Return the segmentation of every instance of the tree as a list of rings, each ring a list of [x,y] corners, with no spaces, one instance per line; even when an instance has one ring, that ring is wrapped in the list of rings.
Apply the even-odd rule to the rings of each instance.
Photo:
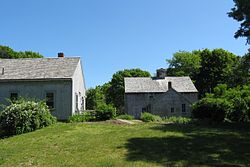
[[[173,56],[172,59],[167,59],[169,66],[167,70],[167,75],[170,76],[190,76],[193,80],[199,71],[201,59],[199,53],[200,51],[187,52],[185,51],[178,51],[180,52],[176,52]]]
[[[107,95],[109,98],[108,104],[109,103],[110,103],[114,105],[117,109],[117,113],[119,114],[124,113],[124,95],[125,91],[124,82],[124,77],[149,77],[151,76],[149,72],[141,70],[142,69],[124,69],[126,70],[119,71],[114,74],[110,83],[111,86],[110,87],[108,90]]]
[[[105,84],[101,86],[97,86],[94,88],[92,88],[88,89],[86,95],[87,95],[86,102],[86,108],[89,110],[94,110],[98,108],[98,106],[105,104],[107,104],[107,99],[106,101],[107,95],[107,90],[108,90],[110,86],[109,83],[105,83]]]
[[[234,19],[239,22],[241,22],[239,29],[236,32],[234,36],[235,38],[242,37],[247,37],[247,44],[250,44],[250,1],[248,0],[234,0],[235,5],[228,14],[228,16],[233,18]]]
[[[35,52],[30,51],[18,52],[15,51],[11,48],[7,46],[1,46],[0,44],[0,58],[6,59],[10,59],[25,58],[41,58],[44,57],[40,54]]]
[[[237,56],[232,53],[229,52],[222,49],[215,49],[211,51],[207,49],[206,49],[202,51],[201,52],[201,66],[198,74],[197,75],[197,79],[195,83],[195,84],[199,91],[201,97],[202,97],[206,94],[204,93],[209,93],[213,92],[213,90],[218,84],[229,83],[231,82],[231,79],[233,74],[233,70],[238,61],[238,60]]]
[[[250,51],[249,53],[241,57],[239,57],[239,60],[235,67],[233,76],[231,80],[233,82],[230,85],[233,87],[240,85],[245,85],[250,84]]]

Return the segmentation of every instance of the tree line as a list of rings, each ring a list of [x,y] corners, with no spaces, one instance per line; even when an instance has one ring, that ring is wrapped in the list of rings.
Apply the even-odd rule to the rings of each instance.
[[[250,81],[250,51],[244,55],[240,56],[234,54],[223,49],[216,49],[212,50],[206,49],[201,50],[195,50],[190,52],[184,51],[176,52],[171,59],[167,59],[168,66],[166,70],[167,72],[167,76],[190,76],[199,92],[199,98],[201,99],[194,107],[195,111],[200,112],[202,107],[209,109],[209,103],[212,107],[209,111],[210,116],[214,114],[213,111],[220,111],[220,107],[228,110],[224,112],[223,119],[227,118],[235,121],[248,120],[250,119],[250,114],[239,114],[240,112],[249,113],[250,107],[249,87]],[[150,73],[140,69],[125,69],[127,70],[122,70],[115,73],[110,81],[102,85],[91,88],[87,91],[87,109],[95,109],[98,105],[103,104],[111,105],[117,108],[118,114],[122,114],[124,111],[124,77],[150,77]],[[240,22],[240,27],[235,33],[234,37],[237,38],[242,37],[246,37],[246,44],[250,44],[250,4],[249,0],[234,0],[235,6],[228,12],[228,16]],[[232,117],[238,114],[237,119]],[[224,94],[218,94],[221,90]],[[241,107],[236,106],[240,103]],[[232,107],[224,107],[229,105]],[[232,99],[239,99],[237,100],[230,100]]]

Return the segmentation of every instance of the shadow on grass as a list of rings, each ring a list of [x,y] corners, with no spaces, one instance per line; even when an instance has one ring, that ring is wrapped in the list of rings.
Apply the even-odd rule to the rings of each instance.
[[[189,125],[162,125],[154,127],[154,129],[166,132],[181,132],[183,136],[174,135],[162,137],[134,138],[129,139],[126,148],[128,149],[127,160],[132,161],[141,161],[152,162],[166,166],[200,166],[204,165],[209,166],[228,166],[226,167],[250,166],[250,128],[244,130],[244,128],[237,130],[232,127],[224,126],[213,127]]]

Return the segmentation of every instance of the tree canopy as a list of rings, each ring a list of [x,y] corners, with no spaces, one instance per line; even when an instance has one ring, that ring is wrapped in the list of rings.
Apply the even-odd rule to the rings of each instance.
[[[247,67],[249,67],[247,61],[248,56],[240,58],[235,55],[234,54],[222,49],[215,49],[213,50],[206,49],[202,50],[189,52],[184,51],[178,52],[173,55],[172,59],[166,60],[169,64],[167,71],[167,75],[172,76],[190,76],[194,82],[201,96],[205,96],[205,93],[212,92],[214,87],[219,84],[225,83],[231,86],[235,86],[235,84],[243,83],[241,82],[246,79],[243,78],[243,72],[246,77],[248,71]],[[237,76],[233,75],[237,73]],[[238,80],[238,82],[235,81]]]
[[[86,108],[89,110],[94,110],[98,108],[98,106],[105,104],[107,104],[107,100],[108,96],[107,97],[107,92],[110,87],[110,84],[108,83],[106,83],[101,86],[99,85],[94,88],[92,88],[88,89],[86,95],[87,93],[86,104]]]
[[[40,54],[35,52],[29,51],[19,52],[15,51],[11,48],[7,46],[4,46],[0,45],[0,58],[5,59],[11,59],[26,58],[40,58],[44,57]]]
[[[206,93],[211,93],[215,87],[219,84],[227,83],[225,84],[227,84],[231,82],[230,80],[233,74],[233,72],[235,65],[238,61],[237,56],[232,53],[229,52],[222,49],[215,49],[211,51],[207,49],[205,49],[200,53],[201,59],[201,67],[196,79],[196,86],[202,97]]]
[[[247,44],[250,44],[250,1],[248,0],[234,0],[235,5],[228,14],[229,17],[231,17],[237,21],[240,22],[240,26],[238,30],[236,32],[234,36],[235,38],[242,37],[247,37]]]
[[[188,52],[184,51],[180,51],[175,53],[174,54],[172,58],[173,59],[167,59],[167,64],[168,62],[169,66],[167,70],[167,75],[170,76],[190,76],[193,80],[195,76],[199,71],[201,59],[199,53],[199,51]]]

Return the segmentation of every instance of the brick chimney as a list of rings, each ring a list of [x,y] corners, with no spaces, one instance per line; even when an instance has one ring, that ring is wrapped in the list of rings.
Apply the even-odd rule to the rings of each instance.
[[[172,88],[172,82],[170,80],[168,83],[168,90]]]
[[[59,52],[61,53],[58,53],[58,58],[63,58],[64,57],[64,53],[63,52]]]
[[[156,73],[157,76],[155,77],[162,79],[164,79],[166,76],[166,69],[162,68],[158,69],[157,70],[157,75]]]

